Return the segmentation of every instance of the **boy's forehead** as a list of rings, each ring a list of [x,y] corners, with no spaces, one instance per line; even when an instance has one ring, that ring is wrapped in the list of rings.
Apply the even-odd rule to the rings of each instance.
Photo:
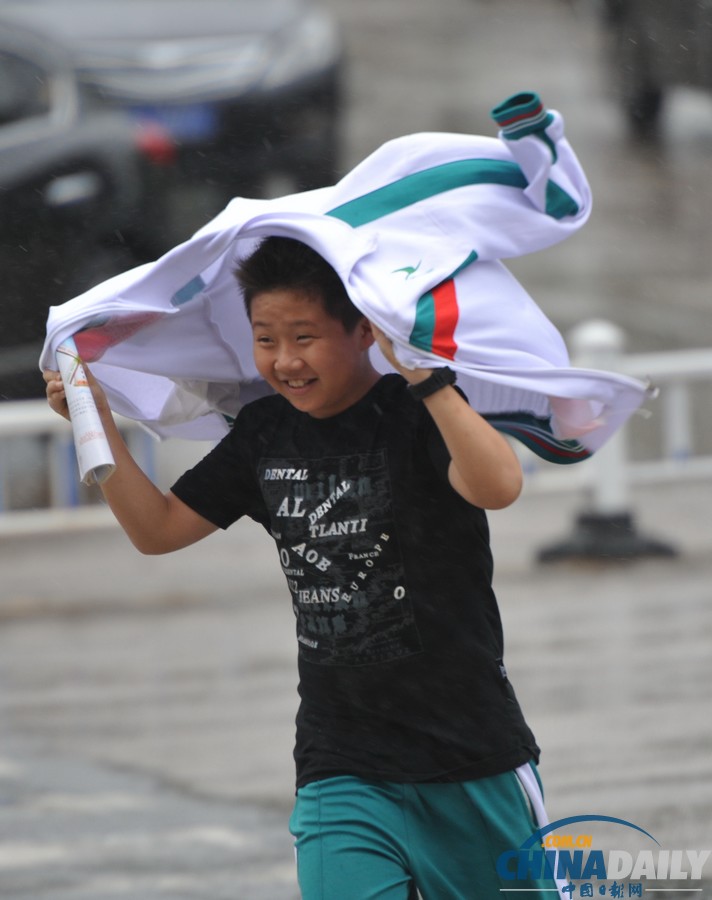
[[[253,299],[251,306],[251,320],[253,327],[257,325],[284,324],[299,326],[315,323],[328,315],[320,294],[293,290],[276,290],[257,294]]]
[[[286,314],[282,316],[277,315],[273,316],[252,318],[252,328],[261,327],[259,328],[269,327],[277,324],[297,328],[301,328],[316,324],[316,318],[309,319],[307,318],[293,318]]]

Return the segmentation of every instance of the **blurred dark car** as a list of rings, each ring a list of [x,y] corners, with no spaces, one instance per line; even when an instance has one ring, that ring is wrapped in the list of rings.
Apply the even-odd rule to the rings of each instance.
[[[339,31],[332,16],[308,0],[0,0],[2,14],[29,24],[41,25],[71,44],[77,57],[80,78],[108,103],[126,110],[148,128],[158,124],[172,135],[179,149],[179,197],[176,201],[176,180],[160,178],[149,188],[135,229],[150,253],[167,249],[186,237],[235,195],[261,196],[307,189],[333,182],[339,175],[339,127],[343,55]]]
[[[659,119],[666,91],[676,86],[687,86],[708,89],[712,88],[712,2],[708,0],[603,0],[604,19],[609,43],[613,85],[629,123],[635,132],[644,135],[653,131]]]
[[[37,365],[49,306],[63,301],[136,263],[120,241],[121,231],[133,216],[141,195],[144,167],[151,168],[138,142],[141,137],[134,124],[117,111],[93,109],[77,83],[71,57],[52,41],[39,34],[0,21],[0,399],[20,399],[44,393]]]

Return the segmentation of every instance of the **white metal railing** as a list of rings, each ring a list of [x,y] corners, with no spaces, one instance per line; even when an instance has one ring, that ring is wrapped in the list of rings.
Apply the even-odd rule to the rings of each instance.
[[[30,527],[33,518],[51,526],[53,522],[66,528],[70,523],[68,513],[75,513],[75,519],[92,523],[100,521],[101,511],[97,509],[98,492],[80,485],[72,431],[67,422],[52,411],[43,399],[0,403],[0,533],[13,529],[15,524],[22,528]],[[156,478],[155,440],[136,422],[118,416],[118,423],[136,461],[152,479]],[[23,495],[33,499],[29,505],[23,501]],[[56,515],[47,517],[45,510],[56,511]],[[37,464],[38,453],[43,464]]]
[[[712,348],[653,353],[625,354],[625,333],[607,321],[595,321],[583,323],[568,336],[575,365],[623,373],[651,382],[658,387],[659,451],[653,460],[632,461],[628,449],[630,427],[624,428],[588,461],[580,465],[560,467],[540,462],[526,450],[521,454],[526,474],[527,491],[586,490],[588,510],[601,516],[623,514],[630,508],[629,490],[632,485],[680,479],[712,479],[712,452],[702,453],[695,445],[695,389],[698,384],[712,381]],[[77,467],[71,431],[65,421],[51,411],[43,400],[0,404],[0,533],[13,528],[13,522],[27,521],[33,517],[27,509],[14,509],[12,494],[18,477],[44,481],[44,500],[37,505],[56,514],[43,517],[44,527],[53,520],[65,528],[72,510],[94,521],[95,494],[89,495],[78,482]],[[122,418],[119,423],[136,459],[151,478],[157,477],[157,444],[138,424]],[[19,474],[8,450],[10,442],[35,438],[44,450],[45,465]]]

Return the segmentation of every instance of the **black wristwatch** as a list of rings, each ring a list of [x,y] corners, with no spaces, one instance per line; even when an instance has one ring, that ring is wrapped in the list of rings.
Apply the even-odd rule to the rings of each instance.
[[[455,372],[446,366],[444,367],[436,368],[428,378],[418,383],[408,385],[408,391],[415,400],[421,401],[436,392],[449,385],[455,384],[457,376]]]

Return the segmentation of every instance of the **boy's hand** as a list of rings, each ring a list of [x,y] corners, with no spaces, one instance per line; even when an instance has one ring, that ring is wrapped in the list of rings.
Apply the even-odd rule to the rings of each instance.
[[[43,371],[43,377],[46,383],[46,396],[51,409],[66,419],[70,420],[64,384],[58,371],[48,369]],[[98,411],[100,415],[108,413],[109,409],[107,400],[103,390],[85,364],[82,365]]]
[[[70,419],[64,387],[59,371],[49,370],[43,370],[43,377],[46,383],[46,393],[48,404],[52,410],[66,419]]]
[[[415,384],[425,380],[431,375],[433,370],[429,368],[425,368],[409,369],[403,366],[397,359],[394,352],[392,341],[371,321],[370,326],[375,339],[383,355],[396,371],[400,374],[411,384]]]

